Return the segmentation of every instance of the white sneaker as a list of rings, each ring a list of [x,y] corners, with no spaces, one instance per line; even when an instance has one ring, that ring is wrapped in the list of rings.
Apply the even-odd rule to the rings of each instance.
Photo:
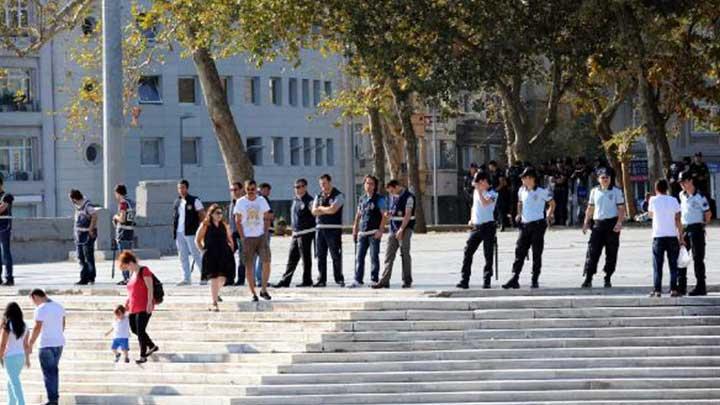
[[[348,288],[358,288],[363,286],[363,284],[358,282],[359,281],[354,281],[352,284],[347,287]]]
[[[191,282],[186,280],[184,280],[182,281],[177,283],[176,286],[186,286],[191,285]]]

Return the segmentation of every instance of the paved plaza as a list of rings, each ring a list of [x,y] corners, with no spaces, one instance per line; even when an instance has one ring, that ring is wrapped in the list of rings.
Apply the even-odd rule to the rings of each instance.
[[[447,233],[433,233],[414,235],[412,248],[414,287],[418,290],[435,290],[452,288],[459,280],[464,247],[467,234],[459,232]],[[578,229],[554,228],[547,232],[546,238],[541,287],[578,287],[582,281],[582,273],[588,237]],[[650,229],[645,227],[623,229],[619,254],[618,268],[612,282],[616,286],[652,286],[652,265]],[[78,278],[79,271],[76,262],[61,262],[15,266],[17,288],[41,286],[70,287]],[[498,232],[500,282],[504,282],[510,275],[517,231]],[[177,256],[168,256],[158,260],[143,261],[166,283],[173,284],[181,279],[181,272]],[[720,239],[717,227],[709,227],[706,263],[708,267],[708,285],[720,283],[716,268],[720,260]],[[290,237],[274,237],[271,242],[273,260],[271,282],[277,281],[285,269]],[[352,281],[354,264],[352,239],[350,235],[343,235],[343,266],[346,283]],[[96,287],[112,285],[110,261],[98,262],[98,274]],[[471,288],[480,288],[483,261],[482,246],[475,255]],[[393,274],[392,287],[400,289],[401,281],[400,259],[398,255]],[[529,284],[531,263],[527,261],[520,281],[523,288]],[[299,283],[301,278],[299,266],[292,284]],[[365,282],[369,283],[369,258],[367,258]],[[689,273],[689,284],[694,286],[694,279],[690,268]],[[197,285],[199,276],[196,271],[193,275],[193,282]],[[317,267],[314,262],[313,278],[317,278]],[[669,274],[665,270],[664,284],[668,283]],[[120,270],[116,269],[116,282],[120,276]],[[596,276],[597,284],[601,285],[601,278]],[[494,288],[499,288],[500,283],[494,282]],[[605,260],[601,259],[599,273]],[[386,234],[383,239],[382,259]],[[329,286],[334,286],[329,275]],[[330,273],[332,268],[329,262]]]

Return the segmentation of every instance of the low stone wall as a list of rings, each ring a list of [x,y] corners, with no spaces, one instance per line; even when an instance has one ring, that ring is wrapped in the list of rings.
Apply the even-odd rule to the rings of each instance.
[[[13,220],[13,224],[11,248],[14,262],[18,264],[59,261],[67,260],[69,251],[74,250],[75,246],[73,238],[73,218],[18,218]]]

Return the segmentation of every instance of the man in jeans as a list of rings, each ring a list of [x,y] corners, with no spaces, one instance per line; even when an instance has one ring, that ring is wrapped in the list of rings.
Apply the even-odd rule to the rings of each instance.
[[[677,199],[667,194],[670,186],[665,179],[656,181],[655,188],[656,195],[650,199],[648,209],[649,215],[652,219],[653,233],[653,254],[654,288],[649,297],[660,297],[661,293],[664,256],[667,255],[670,272],[670,295],[674,297],[680,295],[677,284],[678,272],[677,264],[680,246],[684,244],[681,220],[681,208]]]
[[[386,220],[386,206],[385,197],[379,194],[377,189],[378,185],[378,180],[375,176],[367,175],[364,179],[363,183],[365,194],[360,198],[357,211],[353,225],[353,241],[358,245],[356,261],[355,279],[349,288],[356,288],[363,285],[365,265],[365,259],[368,249],[370,250],[371,263],[372,267],[371,272],[371,281],[376,284],[379,280],[379,273],[380,265],[379,261],[380,243],[384,231]]]
[[[123,184],[117,184],[114,190],[116,200],[118,203],[118,208],[117,213],[113,216],[113,220],[116,230],[116,242],[119,253],[125,250],[131,250],[134,237],[135,217],[135,202],[127,197],[127,187]],[[122,275],[123,279],[117,285],[126,285],[130,277],[129,271],[122,271]]]
[[[30,293],[30,298],[37,307],[34,313],[35,324],[29,342],[30,352],[39,336],[40,342],[39,360],[43,374],[48,400],[45,405],[57,405],[59,400],[59,363],[65,342],[64,333],[66,322],[64,308],[59,304],[49,299],[44,291],[40,289],[35,289]]]
[[[83,285],[94,284],[96,276],[96,269],[94,253],[94,246],[97,235],[97,207],[92,204],[79,190],[74,189],[69,192],[69,197],[75,209],[75,221],[74,230],[77,256],[80,267],[80,279],[75,285]]]
[[[188,256],[192,255],[196,267],[200,269],[202,265],[202,258],[195,242],[195,235],[200,224],[204,218],[204,208],[202,203],[198,197],[189,194],[189,182],[183,179],[177,185],[178,195],[173,208],[173,238],[175,239],[183,273],[183,280],[177,284],[178,286],[191,285],[191,267]],[[206,280],[201,280],[201,284],[206,283]]]

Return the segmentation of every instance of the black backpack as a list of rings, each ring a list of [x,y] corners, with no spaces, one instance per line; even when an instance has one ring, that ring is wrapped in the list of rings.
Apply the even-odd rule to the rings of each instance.
[[[155,304],[160,304],[163,302],[165,293],[164,292],[164,288],[162,282],[156,277],[154,273],[152,273],[153,283],[153,299]],[[140,271],[148,270],[147,267],[143,267]]]

